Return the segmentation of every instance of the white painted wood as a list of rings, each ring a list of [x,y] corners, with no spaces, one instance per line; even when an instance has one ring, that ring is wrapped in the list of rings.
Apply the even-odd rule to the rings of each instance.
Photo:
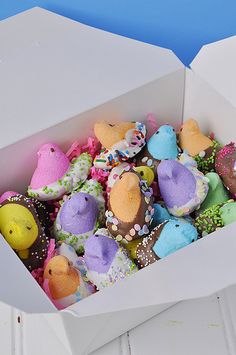
[[[131,331],[129,337],[132,355],[179,355],[183,354],[196,355],[229,355],[236,354],[229,351],[229,348],[225,334],[225,326],[218,300],[216,295],[207,298],[182,302],[149,321],[139,326]]]
[[[12,352],[13,347],[14,343],[14,331],[12,326],[13,316],[13,309],[3,303],[0,303],[0,350],[1,348],[0,353],[5,355],[11,354]]]

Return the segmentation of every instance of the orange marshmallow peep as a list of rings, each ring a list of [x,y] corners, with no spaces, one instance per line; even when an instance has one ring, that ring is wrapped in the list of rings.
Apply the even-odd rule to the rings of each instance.
[[[179,141],[181,149],[187,151],[189,155],[193,156],[193,157],[204,151],[213,145],[213,144],[212,140],[203,134],[201,132],[198,124],[196,120],[192,119],[187,119],[189,120],[185,121],[181,128],[179,135]]]
[[[103,121],[104,122],[99,122],[95,124],[94,129],[95,134],[98,139],[101,143],[106,149],[111,149],[113,145],[124,139],[127,131],[135,128],[135,123],[129,122],[124,122],[113,124]]]

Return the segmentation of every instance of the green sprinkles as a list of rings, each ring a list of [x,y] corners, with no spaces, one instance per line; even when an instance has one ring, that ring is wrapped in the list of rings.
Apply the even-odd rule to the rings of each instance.
[[[211,156],[207,158],[199,156],[200,155],[195,156],[194,158],[197,163],[198,167],[199,170],[205,174],[209,172],[213,172],[215,171],[215,167],[214,166],[216,154],[220,147],[221,147],[219,143],[217,141],[213,140],[212,141],[213,143]]]
[[[195,221],[195,225],[198,230],[199,233],[204,234],[209,234],[213,232],[218,228],[222,228],[224,225],[223,221],[221,217],[221,213],[220,208],[226,203],[222,203],[213,206],[207,209],[197,217]]]

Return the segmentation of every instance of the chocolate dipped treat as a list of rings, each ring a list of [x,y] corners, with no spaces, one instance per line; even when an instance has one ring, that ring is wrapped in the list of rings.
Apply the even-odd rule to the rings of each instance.
[[[153,169],[155,175],[156,173],[156,169],[161,160],[172,159],[177,159],[179,152],[177,144],[176,134],[174,128],[169,125],[163,125],[156,131],[148,141],[144,149],[140,153],[134,160],[137,166],[146,166]]]
[[[215,163],[216,153],[219,151],[220,147],[219,143],[212,139],[206,136],[201,132],[198,124],[196,120],[192,119],[188,119],[182,126],[179,135],[179,142],[181,149],[185,151],[194,158],[197,162],[199,170],[204,173],[211,172],[215,172]]]
[[[149,236],[145,237],[137,247],[137,259],[138,265],[142,268],[148,266],[156,261],[169,255],[193,242],[197,239],[198,236],[196,228],[190,223],[184,220],[185,219],[174,218],[161,224],[153,229]]]
[[[229,201],[214,205],[209,208],[205,210],[197,217],[195,221],[195,225],[198,230],[198,231],[201,236],[205,236],[235,221],[236,221],[236,202],[233,200],[229,200]]]
[[[45,291],[51,300],[58,309],[63,309],[77,302],[90,295],[90,293],[83,279],[79,270],[71,265],[70,261],[66,256],[58,255],[51,258],[47,264],[44,273],[43,277],[44,281],[43,283],[43,287]]]
[[[98,226],[97,222],[99,213],[98,205],[98,201],[91,195],[83,192],[79,192],[74,194],[62,204],[54,224],[54,233],[57,240],[61,242],[64,242],[74,247],[78,253],[82,253],[84,249],[84,244],[88,237],[94,233]]]
[[[61,150],[57,144],[53,143],[47,143],[41,147],[37,154],[38,154],[38,160],[37,167],[31,179],[30,185],[28,188],[28,195],[42,201],[54,200],[62,197],[65,193],[69,193],[76,187],[87,179],[92,163],[92,157],[87,153],[83,153],[78,157],[74,159],[71,163],[66,155]]]
[[[48,213],[45,206],[37,200],[28,198],[19,194],[18,195],[7,197],[0,206],[0,232],[9,244],[15,251],[29,271],[42,267],[47,256],[47,252],[49,243],[49,237],[48,230],[50,222]]]
[[[141,180],[139,175],[134,172],[125,172],[120,177],[120,179],[115,182],[110,192],[108,203],[108,209],[106,212],[107,222],[106,220],[107,227],[110,232],[116,239],[118,242],[125,238],[128,242],[149,234],[150,230],[149,228],[152,221],[152,217],[154,213],[154,210],[152,206],[152,189],[147,187],[146,181]]]
[[[87,269],[87,278],[100,290],[119,281],[139,270],[134,263],[129,257],[127,253],[124,248],[119,245],[118,242],[111,238],[105,229],[102,229],[97,231],[95,235],[93,235],[86,241],[85,246],[85,251],[84,258]]]
[[[222,179],[226,187],[230,192],[232,194],[235,199],[236,197],[236,150],[235,143],[231,142],[225,146],[217,153],[215,165],[216,171]]]
[[[199,210],[197,210],[197,215],[201,214],[203,211],[209,208],[214,205],[224,202],[228,201],[230,199],[230,195],[229,193],[223,184],[222,180],[221,179],[217,173],[212,172],[205,174],[205,177],[209,180],[208,184],[209,190],[208,188],[208,193],[206,198],[201,205]]]
[[[94,129],[95,134],[98,139],[101,143],[104,148],[99,155],[96,156],[94,160],[94,167],[109,170],[123,162],[124,162],[132,158],[139,153],[146,143],[145,139],[146,135],[146,128],[144,124],[139,122],[122,122],[114,124],[109,123],[105,122],[100,122],[95,124]]]
[[[208,190],[208,179],[194,166],[190,165],[186,166],[179,162],[174,160],[164,160],[159,165],[157,169],[158,173],[159,186],[161,195],[170,214],[179,217],[188,215],[196,209],[198,209],[206,197]]]

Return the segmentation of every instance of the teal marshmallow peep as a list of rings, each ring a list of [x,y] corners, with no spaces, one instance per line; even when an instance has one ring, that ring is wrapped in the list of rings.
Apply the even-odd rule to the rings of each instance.
[[[196,227],[191,223],[187,221],[182,218],[177,218],[173,217],[173,219],[167,220],[155,227],[150,234],[150,235],[142,239],[142,241],[138,244],[136,252],[138,265],[142,268],[147,266],[171,254],[184,247],[197,240],[198,234]]]
[[[196,228],[192,224],[180,219],[174,219],[167,222],[164,226],[159,238],[154,245],[153,250],[156,255],[160,258],[166,257],[167,256],[197,240],[198,234]]]
[[[169,159],[176,159],[178,155],[178,149],[177,142],[176,133],[173,127],[169,125],[162,125],[152,136],[147,143],[147,149],[154,159],[160,160]]]

